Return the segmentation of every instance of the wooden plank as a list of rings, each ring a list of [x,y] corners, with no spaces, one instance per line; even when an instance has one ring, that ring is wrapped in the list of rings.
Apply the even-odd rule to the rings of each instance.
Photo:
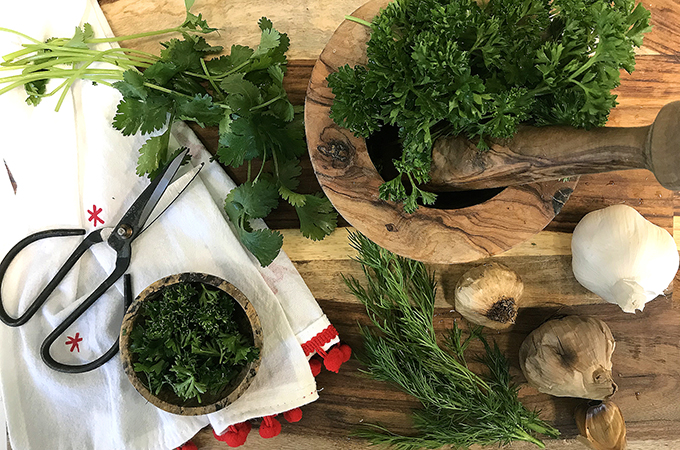
[[[556,313],[592,315],[604,320],[610,327],[617,343],[613,358],[613,376],[620,389],[613,398],[623,411],[628,427],[629,449],[657,449],[674,442],[680,421],[680,404],[677,400],[677,391],[680,386],[680,347],[675,337],[680,320],[680,310],[673,306],[671,299],[661,298],[649,304],[643,313],[635,315],[623,314],[615,305],[599,305],[572,307],[524,308],[513,330],[492,335],[509,358],[512,373],[518,383],[523,381],[517,358],[517,349],[527,334],[545,320]],[[324,371],[316,378],[321,391],[319,400],[303,408],[304,419],[295,425],[283,422],[283,435],[270,442],[259,439],[253,430],[247,448],[261,449],[278,448],[366,448],[366,444],[348,437],[348,433],[363,423],[382,422],[395,432],[406,433],[410,431],[410,410],[418,405],[412,399],[395,389],[367,378],[357,371],[359,367],[353,359],[337,375]],[[520,391],[520,398],[528,407],[541,409],[543,417],[555,424],[567,439],[548,442],[548,448],[557,450],[577,448],[573,446],[576,433],[572,412],[578,401],[574,399],[550,397],[524,385]],[[360,348],[361,338],[357,332],[356,322],[366,324],[367,320],[361,305],[321,300],[321,305],[346,342],[356,350]],[[436,309],[435,329],[443,334],[459,316],[448,309]],[[200,432],[197,441],[201,448],[221,448],[206,431]],[[532,446],[514,445],[510,449],[526,449]],[[659,443],[655,448],[651,442]]]
[[[226,2],[215,0],[198,0],[192,10],[196,13],[202,13],[210,25],[220,30],[220,37],[210,41],[229,46],[233,44],[254,45],[259,41],[259,31],[256,21],[262,16],[267,16],[279,31],[288,33],[291,40],[291,48],[288,54],[290,59],[316,59],[330,37],[346,15],[351,13],[363,4],[366,0],[319,0],[301,2],[294,0],[233,0]],[[115,34],[119,36],[146,31],[175,27],[184,20],[184,2],[180,0],[98,0]],[[652,31],[646,35],[640,54],[676,54],[680,48],[680,13],[677,6],[677,0],[656,0],[643,3],[651,12]],[[139,39],[129,46],[153,53],[159,52],[158,38]]]

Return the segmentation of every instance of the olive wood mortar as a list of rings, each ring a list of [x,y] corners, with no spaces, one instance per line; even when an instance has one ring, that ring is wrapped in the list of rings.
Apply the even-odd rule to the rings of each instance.
[[[339,213],[355,228],[377,244],[397,254],[423,262],[449,264],[474,261],[501,253],[527,240],[543,229],[559,212],[576,186],[577,178],[528,184],[506,188],[489,200],[468,207],[456,209],[442,209],[421,206],[412,214],[406,213],[400,203],[388,202],[379,198],[379,188],[384,181],[369,157],[365,141],[335,123],[328,116],[334,97],[325,78],[342,65],[363,65],[367,63],[366,49],[370,28],[345,19],[336,30],[318,59],[312,72],[305,101],[305,124],[307,141],[311,162],[320,185]],[[371,0],[351,14],[356,17],[370,21],[390,0]]]
[[[433,147],[433,162],[430,174],[432,179],[428,184],[431,190],[440,191],[479,189],[523,184],[579,175],[640,168],[652,171],[660,184],[670,190],[680,190],[680,100],[668,104],[661,109],[652,125],[641,127],[617,128],[609,127],[586,130],[563,126],[535,127],[523,126],[512,139],[492,139],[488,141],[490,150],[481,152],[472,141],[458,137],[438,138]]]

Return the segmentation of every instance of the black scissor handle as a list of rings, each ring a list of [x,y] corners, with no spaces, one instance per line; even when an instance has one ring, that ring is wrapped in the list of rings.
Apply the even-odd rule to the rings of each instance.
[[[73,252],[47,285],[24,313],[17,318],[12,317],[5,311],[0,293],[0,320],[7,325],[16,327],[24,324],[37,312],[57,286],[88,248],[96,243],[102,242],[101,230],[96,230],[87,236]],[[56,237],[76,236],[85,234],[87,230],[81,229],[55,229],[35,233],[19,241],[8,253],[0,263],[0,290],[2,285],[2,281],[7,270],[10,264],[19,252],[32,243],[42,239]]]
[[[108,351],[98,358],[90,362],[79,365],[70,365],[57,362],[50,354],[50,347],[62,333],[100,297],[104,292],[110,288],[127,269],[129,265],[130,259],[128,254],[127,259],[117,261],[116,268],[112,274],[72,313],[56,328],[46,337],[41,346],[40,352],[43,361],[46,365],[54,370],[66,373],[83,373],[96,369],[110,360],[119,351],[119,340],[118,338]],[[130,275],[125,273],[124,282],[124,314],[132,301]]]

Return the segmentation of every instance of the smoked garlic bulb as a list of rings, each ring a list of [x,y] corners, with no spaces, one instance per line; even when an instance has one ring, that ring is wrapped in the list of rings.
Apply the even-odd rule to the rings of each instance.
[[[622,414],[618,406],[610,401],[591,401],[586,404],[580,405],[576,408],[575,417],[577,427],[581,435],[586,438],[590,446],[595,450],[626,450],[626,425]]]
[[[473,268],[464,274],[458,282],[455,291],[454,307],[456,311],[468,320],[473,323],[495,329],[504,329],[515,323],[520,298],[523,292],[524,286],[522,280],[516,273],[500,263],[494,262],[489,262]]]
[[[611,359],[615,346],[615,342],[608,326],[602,321],[593,317],[568,316],[563,318],[548,321],[535,330],[525,339],[520,348],[519,356],[521,368],[529,384],[544,393],[560,397],[573,397],[597,400],[603,400],[613,395],[617,388],[612,378],[612,364]]]

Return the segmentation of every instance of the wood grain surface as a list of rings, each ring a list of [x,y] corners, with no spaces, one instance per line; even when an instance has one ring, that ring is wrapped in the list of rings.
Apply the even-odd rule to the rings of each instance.
[[[586,212],[622,202],[634,207],[650,220],[672,232],[674,225],[674,211],[680,212],[680,204],[674,205],[674,192],[662,188],[651,173],[643,169],[582,176],[570,199],[546,229],[510,251],[494,257],[521,274],[525,282],[524,304],[517,325],[507,332],[492,335],[507,353],[518,382],[523,381],[517,362],[518,345],[533,328],[556,313],[588,314],[601,318],[609,325],[618,344],[613,357],[615,379],[621,390],[612,398],[620,407],[628,425],[629,450],[674,450],[680,448],[680,306],[670,295],[654,300],[638,315],[628,315],[582,288],[573,277],[570,266],[570,233]],[[419,406],[411,398],[391,387],[364,377],[354,358],[336,374],[324,371],[316,378],[321,399],[303,408],[303,420],[293,425],[282,419],[283,433],[274,439],[261,439],[254,427],[243,450],[335,449],[344,450],[367,449],[367,444],[348,435],[362,423],[381,422],[396,431],[409,432],[411,409]],[[220,46],[238,42],[253,44],[255,35],[245,35],[247,26],[256,32],[255,20],[263,13],[291,37],[291,61],[285,83],[292,100],[301,105],[314,62],[345,14],[350,13],[364,1],[307,0],[303,1],[234,0],[227,3],[216,0],[199,0],[194,8],[220,29]],[[680,99],[680,3],[676,0],[655,0],[644,3],[652,12],[653,29],[637,59],[637,70],[631,75],[624,75],[618,92],[620,105],[611,113],[610,126],[643,126],[651,124],[662,105]],[[351,252],[345,240],[346,228],[320,243],[302,239],[296,231],[286,230],[285,249],[345,342],[360,351],[361,345],[356,323],[368,323],[362,306],[345,291],[340,274],[359,275],[361,267],[350,259]],[[115,33],[154,29],[182,15],[182,1],[165,2],[152,0],[102,0],[102,7]],[[563,432],[563,439],[547,442],[550,450],[586,449],[575,437],[576,429],[571,415],[576,403],[570,399],[555,399],[522,385],[521,398],[529,407],[536,407]],[[459,318],[450,305],[451,289],[469,264],[433,265],[440,286],[436,304],[435,326],[442,332]],[[274,228],[289,229],[299,226],[293,211],[281,206],[267,223]],[[224,450],[230,447],[215,440],[208,428],[193,438],[199,449]],[[303,187],[308,193],[319,188],[309,161],[303,161]],[[209,149],[217,149],[216,130],[194,128]],[[242,171],[230,171],[236,182],[245,180]],[[512,445],[512,449],[536,448],[529,445]]]

